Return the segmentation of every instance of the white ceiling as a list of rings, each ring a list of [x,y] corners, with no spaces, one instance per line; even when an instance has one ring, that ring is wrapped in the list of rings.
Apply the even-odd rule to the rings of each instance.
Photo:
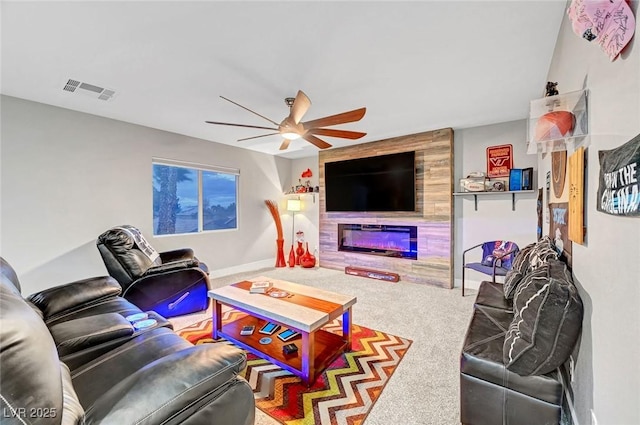
[[[336,147],[448,127],[456,129],[527,118],[530,100],[542,97],[550,61],[567,2],[563,0],[547,1],[337,2],[318,1],[82,2],[1,2],[2,43],[1,90],[4,94],[222,143],[291,158],[314,156],[318,149],[302,140],[292,142],[288,151],[277,151],[282,139],[276,135],[243,142],[235,139],[268,133],[262,130],[209,125],[205,119],[264,126],[272,124],[218,97],[225,96],[278,122],[289,113],[283,99],[303,89],[313,102],[303,121],[366,106],[368,114],[359,122],[336,127],[369,133],[357,142],[324,137]],[[69,78],[116,90],[116,96],[107,102],[61,90]]]

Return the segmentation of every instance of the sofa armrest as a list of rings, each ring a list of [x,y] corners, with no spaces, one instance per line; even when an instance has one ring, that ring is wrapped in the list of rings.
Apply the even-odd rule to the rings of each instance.
[[[195,259],[194,251],[190,248],[176,249],[178,250],[167,251],[159,253],[161,260],[163,264],[165,263],[183,260]]]
[[[147,276],[160,274],[172,271],[194,267],[198,267],[199,263],[197,259],[187,259],[185,260],[175,261],[164,264],[158,266],[150,267],[142,276]]]
[[[91,303],[118,296],[122,293],[122,288],[116,280],[109,276],[103,276],[101,277],[94,277],[76,281],[63,285],[47,289],[29,296],[28,299],[31,302],[43,312],[45,319],[61,312]]]
[[[77,319],[74,319],[53,325],[49,329],[54,340],[60,357],[92,347],[102,343],[133,335],[135,329],[130,322],[125,317],[118,313],[103,313]]]
[[[130,423],[158,424],[165,423],[171,417],[176,423],[185,421],[187,417],[211,402],[240,380],[236,375],[246,367],[246,354],[237,348],[226,344],[205,344],[187,348],[156,360],[135,372],[105,392],[87,411],[86,424],[109,423],[117,424]],[[236,406],[245,410],[254,397],[249,400],[238,400]]]

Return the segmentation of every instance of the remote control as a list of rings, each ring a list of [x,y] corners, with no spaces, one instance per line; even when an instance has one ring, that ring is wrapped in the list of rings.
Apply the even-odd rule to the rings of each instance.
[[[291,343],[283,346],[283,352],[286,354],[291,354],[297,352],[298,350],[297,346],[293,343]]]
[[[251,325],[246,325],[248,326],[243,326],[243,327],[240,332],[240,335],[246,336],[248,335],[252,335],[255,329],[255,326]]]
[[[298,332],[291,329],[286,329],[278,334],[277,336],[281,341],[286,342],[300,335]]]
[[[267,323],[258,331],[263,334],[270,335],[280,329],[280,325],[270,322]]]

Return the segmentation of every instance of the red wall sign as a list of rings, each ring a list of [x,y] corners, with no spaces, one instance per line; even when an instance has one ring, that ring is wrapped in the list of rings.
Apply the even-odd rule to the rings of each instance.
[[[487,176],[491,178],[496,177],[509,177],[509,169],[513,168],[513,155],[511,143],[506,145],[493,146],[486,148],[487,160]]]

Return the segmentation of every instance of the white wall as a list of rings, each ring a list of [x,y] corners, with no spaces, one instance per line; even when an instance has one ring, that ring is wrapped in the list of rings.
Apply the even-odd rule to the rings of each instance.
[[[291,160],[224,145],[6,96],[1,97],[2,126],[1,133],[1,220],[0,253],[18,272],[25,294],[75,279],[107,274],[95,244],[97,236],[110,227],[126,223],[138,226],[154,247],[159,251],[185,247],[192,247],[199,258],[207,263],[214,276],[222,271],[256,265],[275,265],[276,229],[263,200],[270,199],[282,201],[285,185],[291,173]],[[192,235],[152,237],[152,157],[156,157],[231,167],[240,169],[238,230],[213,232]]]
[[[296,231],[300,230],[304,232],[305,239],[309,244],[309,249],[312,254],[315,248],[319,246],[319,193],[299,195],[302,202],[302,212],[296,213],[295,222]],[[314,156],[292,160],[291,167],[291,183],[288,187],[294,186],[299,184],[299,178],[304,185],[308,179],[315,189],[318,185],[318,154]],[[312,171],[312,178],[302,178],[301,173],[308,169]],[[286,235],[284,239],[289,239],[292,237]],[[290,232],[291,227],[288,227],[290,236]],[[295,198],[295,196],[288,196]]]
[[[584,246],[573,243],[573,272],[585,306],[585,316],[576,367],[575,390],[575,407],[580,425],[591,424],[591,409],[600,425],[628,425],[640,423],[640,287],[640,219],[607,215],[596,210],[596,198],[599,170],[598,151],[618,147],[640,133],[640,60],[638,2],[633,0],[632,7],[636,16],[635,37],[621,56],[612,63],[599,48],[574,34],[566,15],[563,22],[548,75],[550,81],[558,82],[560,94],[588,88],[590,108],[589,119],[591,138],[587,153],[586,196],[585,215],[587,230],[587,240]],[[548,168],[548,159],[540,160],[541,168]]]
[[[523,247],[536,240],[537,217],[536,206],[537,194],[516,194],[515,211],[512,211],[512,197],[508,194],[482,195],[478,196],[477,212],[475,209],[473,196],[455,196],[454,247],[454,268],[456,286],[460,286],[462,269],[462,251],[482,242],[494,240],[510,240]],[[471,128],[454,130],[454,174],[455,190],[460,191],[458,181],[473,171],[487,172],[486,147],[507,144],[513,145],[514,168],[522,168],[533,167],[535,176],[536,155],[526,155],[526,120],[519,120],[510,122]],[[465,287],[477,288],[481,280],[487,280],[487,276],[467,269],[465,279]],[[467,260],[480,260],[481,250],[477,249],[467,253]]]

